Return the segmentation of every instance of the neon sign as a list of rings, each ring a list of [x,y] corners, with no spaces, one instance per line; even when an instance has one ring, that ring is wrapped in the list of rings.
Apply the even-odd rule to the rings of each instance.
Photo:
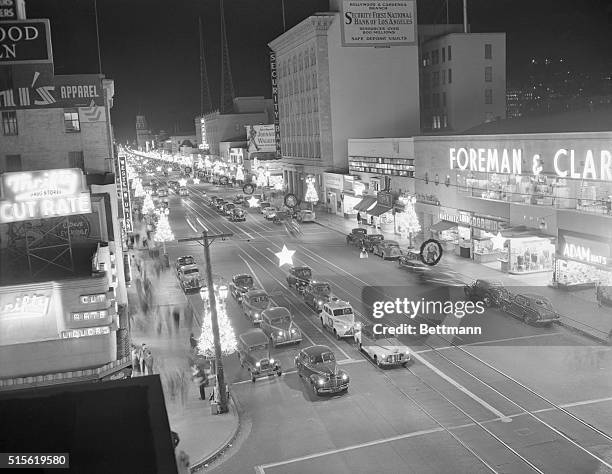
[[[566,243],[563,249],[563,256],[574,259],[583,261],[585,262],[603,265],[607,265],[607,258],[603,256],[593,254],[590,248],[578,244]]]
[[[10,319],[17,317],[40,317],[45,316],[48,310],[50,302],[50,297],[45,295],[33,294],[16,297],[14,303],[6,303],[0,306],[0,317]]]
[[[66,331],[61,331],[61,336],[63,339],[70,338],[77,338],[90,336],[105,335],[110,334],[110,326],[104,326],[102,327],[95,327],[89,328],[73,329]]]

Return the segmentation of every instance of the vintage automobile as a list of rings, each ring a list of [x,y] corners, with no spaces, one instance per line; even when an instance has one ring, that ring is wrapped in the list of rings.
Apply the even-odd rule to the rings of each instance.
[[[215,202],[216,198],[216,196],[212,195],[205,195],[203,199],[206,204],[211,205]]]
[[[348,391],[350,380],[349,375],[338,367],[334,354],[329,347],[321,345],[315,345],[301,350],[295,360],[298,376],[310,384],[312,390],[315,395],[319,395],[325,393],[336,393],[344,391]]]
[[[372,254],[380,256],[383,260],[390,259],[399,259],[402,253],[398,242],[391,240],[381,240],[373,242]]]
[[[258,207],[259,213],[263,214],[264,210],[269,207],[271,207],[271,203],[266,201],[263,201],[259,203],[259,209]]]
[[[233,276],[229,286],[230,292],[233,297],[239,302],[241,302],[244,294],[251,290],[254,286],[254,282],[253,277],[249,274],[238,274]]]
[[[307,266],[293,266],[289,268],[289,273],[287,277],[287,283],[289,288],[294,288],[301,293],[303,289],[310,281],[312,277],[312,269]]]
[[[353,308],[349,302],[336,299],[323,304],[320,316],[320,320],[323,328],[328,330],[334,334],[337,339],[348,337],[354,337],[355,330],[356,326]]]
[[[306,285],[303,290],[303,296],[305,303],[319,313],[322,309],[323,305],[333,298],[330,285],[328,282],[318,281],[312,281]]]
[[[252,328],[239,336],[237,343],[237,351],[241,366],[247,368],[251,376],[252,383],[255,383],[257,378],[276,375],[281,376],[282,372],[280,363],[271,356],[270,345],[270,341],[267,335],[259,328]]]
[[[478,279],[471,283],[472,284],[464,286],[464,291],[467,298],[471,300],[482,301],[487,307],[494,306],[500,306],[502,301],[508,298],[508,290],[506,290],[500,281],[494,280]]]
[[[289,310],[284,307],[269,307],[262,312],[260,327],[263,331],[270,339],[274,347],[285,344],[300,343],[302,340],[302,334],[300,329],[295,323]]]
[[[246,221],[246,215],[244,210],[239,208],[234,208],[231,212],[229,216],[229,219],[234,222],[239,221]]]
[[[177,274],[179,279],[180,285],[185,294],[199,291],[202,286],[201,279],[198,267],[194,264],[192,265],[187,265],[183,266],[179,269]]]
[[[519,294],[513,294],[508,292],[501,301],[501,309],[516,318],[521,319],[526,323],[532,325],[540,325],[551,326],[553,322],[559,320],[560,316],[555,310],[550,301],[546,298],[540,295],[527,293]]]
[[[358,346],[359,350],[363,352],[375,362],[380,367],[405,366],[412,361],[409,348],[401,343],[397,338],[375,332],[373,323],[356,328],[354,339]]]
[[[424,276],[431,271],[431,267],[425,264],[422,260],[420,254],[417,250],[412,249],[408,249],[402,252],[398,259],[398,266],[418,275]]]
[[[224,214],[224,208],[226,204],[229,204],[223,199],[218,199],[215,206],[216,207],[216,211],[221,214]]]
[[[157,189],[157,196],[162,197],[168,197],[168,191],[166,188],[162,187],[161,187]]]
[[[244,315],[251,320],[253,324],[257,325],[261,323],[261,313],[270,306],[270,299],[266,291],[262,289],[252,289],[244,294],[241,301]]]
[[[180,187],[178,182],[173,180],[171,180],[167,182],[169,188],[176,192],[179,188]]]
[[[361,246],[362,242],[364,238],[367,234],[367,229],[361,228],[353,228],[350,234],[347,235],[346,239],[347,245]]]
[[[179,196],[184,197],[185,197],[189,196],[189,192],[188,188],[184,187],[180,187],[178,191]]]
[[[239,196],[235,196],[232,201],[234,205],[240,205],[244,204],[245,200],[245,197],[241,195],[237,195]]]
[[[364,247],[367,252],[372,252],[375,245],[379,243],[384,240],[384,236],[381,234],[369,234],[365,236],[361,242],[361,246],[363,249]]]
[[[272,206],[268,206],[262,210],[262,214],[266,220],[270,220],[274,218],[277,212],[277,211],[276,207]]]
[[[189,255],[185,255],[178,258],[177,258],[175,266],[175,270],[178,272],[182,267],[189,265],[193,265],[195,264],[195,260],[193,256]]]
[[[309,222],[315,222],[315,212],[311,210],[300,210],[297,215],[297,220],[302,223]]]
[[[223,213],[228,217],[230,216],[232,212],[236,207],[236,205],[232,203],[225,203],[223,207]]]

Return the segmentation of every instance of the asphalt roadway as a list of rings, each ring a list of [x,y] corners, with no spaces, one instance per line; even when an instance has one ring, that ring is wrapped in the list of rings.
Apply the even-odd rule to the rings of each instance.
[[[463,473],[496,472],[589,473],[612,472],[612,350],[559,327],[545,328],[531,327],[492,308],[483,315],[464,318],[461,324],[482,326],[482,336],[400,336],[400,340],[412,348],[414,363],[406,368],[382,370],[361,354],[351,340],[338,341],[321,327],[318,316],[286,282],[287,266],[279,267],[275,254],[285,245],[295,252],[293,262],[310,266],[316,279],[330,282],[334,293],[352,304],[360,321],[372,320],[371,294],[383,299],[404,294],[413,298],[463,291],[457,273],[442,260],[426,283],[391,262],[372,257],[360,260],[357,248],[346,246],[343,235],[316,224],[302,224],[303,234],[298,239],[287,234],[282,226],[267,221],[254,209],[249,209],[246,222],[231,223],[203,201],[204,192],[218,196],[233,196],[241,190],[204,184],[189,186],[190,197],[170,196],[170,222],[176,238],[197,236],[205,225],[210,232],[234,234],[225,241],[217,240],[210,246],[214,273],[230,282],[233,273],[251,273],[259,286],[265,288],[277,305],[289,308],[304,337],[301,345],[276,348],[274,356],[283,365],[284,375],[252,382],[234,355],[225,359],[226,375],[242,418],[242,431],[232,449],[207,469],[216,473]],[[352,379],[348,393],[342,395],[315,397],[294,371],[294,358],[299,348],[314,344],[327,344]],[[167,245],[171,263],[180,255],[191,254],[203,266],[202,246],[195,242]],[[228,309],[236,335],[252,327],[230,296]],[[199,313],[203,309],[199,295],[190,295],[189,301]]]

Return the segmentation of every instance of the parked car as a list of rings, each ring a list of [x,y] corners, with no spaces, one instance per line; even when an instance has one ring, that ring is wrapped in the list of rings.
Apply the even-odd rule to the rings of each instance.
[[[347,245],[361,246],[363,240],[367,234],[367,229],[361,228],[353,228],[346,238]]]
[[[259,209],[258,207],[260,213],[263,214],[264,210],[269,207],[271,207],[271,203],[269,202],[264,201],[262,202],[260,201],[259,205]]]
[[[190,196],[189,195],[189,190],[185,187],[180,187],[178,191],[179,196],[184,197]]]
[[[549,300],[541,295],[528,293],[520,294],[513,294],[508,292],[501,302],[501,307],[503,311],[531,325],[540,325],[551,326],[553,322],[560,319],[560,315],[556,311]]]
[[[397,241],[389,240],[380,240],[378,241],[374,241],[372,247],[372,254],[380,256],[383,260],[390,259],[398,259],[401,255],[401,251],[399,243]]]
[[[205,195],[203,199],[206,204],[211,205],[215,202],[216,198],[216,196],[210,195]]]
[[[500,306],[502,301],[508,298],[508,290],[506,290],[501,282],[497,280],[478,279],[471,283],[472,284],[464,286],[464,291],[467,298],[471,300],[482,301],[487,307],[494,306]]]
[[[180,186],[178,182],[173,180],[171,180],[167,182],[169,188],[176,192],[179,188]]]
[[[262,312],[260,328],[268,335],[274,347],[286,344],[299,343],[303,340],[301,331],[294,321],[290,312],[286,307],[271,307],[266,309]]]
[[[189,255],[185,255],[180,257],[176,259],[175,269],[177,272],[184,266],[190,265],[194,265],[195,264],[195,260],[193,256]]]
[[[369,357],[380,367],[406,366],[411,361],[411,357],[409,348],[401,343],[397,338],[384,334],[379,334],[375,331],[373,323],[356,328],[354,339],[357,344],[359,349]]]
[[[232,203],[225,203],[223,207],[223,213],[227,216],[229,217],[234,209],[236,208],[236,205]]]
[[[244,294],[251,290],[254,286],[254,282],[253,277],[249,274],[238,274],[233,276],[229,286],[231,295],[239,302],[241,302]]]
[[[178,277],[181,287],[185,294],[199,291],[202,286],[201,279],[198,267],[194,264],[195,265],[186,265],[181,267],[178,272]]]
[[[367,252],[372,252],[375,245],[379,243],[384,240],[384,236],[381,234],[369,234],[365,236],[364,237],[361,243],[361,247],[366,249]]]
[[[216,207],[217,212],[221,214],[224,214],[224,207],[227,203],[228,202],[222,199],[221,200],[217,200]]]
[[[320,316],[320,320],[323,328],[333,333],[337,339],[348,337],[354,337],[355,329],[355,322],[354,311],[350,303],[342,300],[334,300],[323,304]]]
[[[270,341],[266,334],[259,328],[252,328],[239,336],[237,343],[237,350],[241,366],[247,368],[251,376],[252,383],[255,383],[257,378],[271,376],[275,374],[281,377],[282,371],[280,363],[272,357],[270,347]]]
[[[310,384],[312,390],[315,395],[319,395],[323,393],[336,393],[348,390],[350,381],[349,375],[338,367],[334,353],[329,347],[321,345],[315,345],[301,350],[295,360],[298,376]]]
[[[306,285],[303,290],[303,295],[305,303],[313,309],[318,312],[322,311],[322,306],[332,298],[331,286],[328,282],[320,281],[312,281]]]
[[[262,214],[266,220],[270,220],[274,218],[277,212],[277,211],[276,207],[272,206],[268,206],[262,210]]]
[[[244,294],[242,300],[242,306],[245,316],[250,319],[253,324],[257,325],[261,323],[261,313],[270,306],[270,298],[264,289],[252,289]]]
[[[298,222],[304,223],[305,222],[315,222],[315,212],[311,210],[300,210],[297,214],[297,218]]]
[[[246,221],[246,215],[244,209],[234,208],[229,216],[229,219],[234,222],[239,221]]]
[[[425,264],[422,260],[420,254],[417,250],[412,249],[408,249],[401,254],[398,258],[398,266],[407,270],[420,276],[424,276],[431,271],[431,267]]]
[[[162,197],[168,197],[168,190],[165,188],[161,187],[157,189],[157,196]]]
[[[289,268],[289,273],[287,277],[287,283],[289,288],[294,288],[301,293],[303,289],[310,281],[312,277],[312,269],[307,266],[293,266]]]

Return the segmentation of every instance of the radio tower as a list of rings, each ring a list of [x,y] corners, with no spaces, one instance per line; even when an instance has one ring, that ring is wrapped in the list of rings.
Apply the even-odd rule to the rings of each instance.
[[[201,17],[199,17],[199,35],[200,57],[200,84],[201,94],[200,116],[203,116],[212,110],[212,103],[208,79],[204,48],[203,31]]]
[[[221,52],[221,96],[220,113],[229,113],[233,112],[233,108],[234,90],[231,71],[231,66],[226,31],[224,12],[224,0],[220,0],[221,32],[222,51]]]

